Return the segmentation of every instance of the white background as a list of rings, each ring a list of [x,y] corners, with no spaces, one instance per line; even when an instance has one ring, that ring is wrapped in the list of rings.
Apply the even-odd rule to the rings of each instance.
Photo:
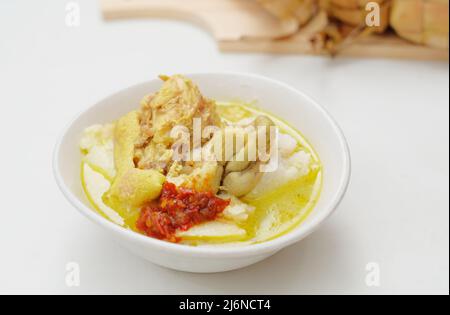
[[[449,65],[445,63],[382,60],[331,59],[318,57],[253,54],[224,54],[218,51],[215,43],[207,33],[191,25],[168,21],[129,21],[106,23],[100,17],[97,1],[81,0],[81,25],[77,29],[65,26],[65,1],[49,0],[33,1],[0,1],[0,199],[0,293],[52,293],[75,294],[81,293],[204,294],[316,294],[449,293]],[[199,275],[171,271],[153,265],[133,256],[111,241],[101,229],[79,215],[65,200],[55,185],[51,168],[52,150],[59,132],[76,113],[115,91],[162,74],[216,71],[222,70],[258,73],[290,84],[312,96],[335,116],[348,138],[352,151],[354,172],[349,192],[339,210],[321,229],[304,241],[255,266],[225,274]],[[81,287],[69,288],[65,285],[66,263],[76,261],[81,267]],[[366,287],[366,263],[378,262],[381,269],[381,287]]]

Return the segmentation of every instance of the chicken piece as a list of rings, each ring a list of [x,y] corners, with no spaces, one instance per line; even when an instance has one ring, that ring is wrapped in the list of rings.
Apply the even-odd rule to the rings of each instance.
[[[194,152],[190,152],[190,158],[199,152],[201,156],[201,161],[196,162],[191,158],[175,162],[170,168],[167,176],[168,181],[182,187],[193,189],[197,191],[217,193],[219,190],[223,175],[225,162],[233,157],[235,153],[232,147],[229,151],[225,149],[226,144],[225,141],[226,136],[233,137],[239,131],[243,132],[243,128],[233,128],[229,126],[216,130],[211,139],[200,148],[194,149]],[[243,148],[244,143],[241,144]]]
[[[214,193],[218,192],[222,179],[224,189],[233,195],[239,197],[245,195],[255,187],[262,175],[260,168],[262,161],[258,159],[257,144],[263,131],[266,137],[266,152],[271,143],[270,137],[270,128],[274,123],[268,118],[264,116],[259,116],[247,126],[228,126],[217,131],[208,143],[201,148],[203,158],[201,162],[178,162],[171,167],[168,174],[168,180],[178,186],[194,189],[198,191],[210,191]],[[270,127],[265,129],[258,129],[258,127]],[[254,127],[249,130],[249,126]]]
[[[208,126],[221,126],[221,120],[216,111],[216,106],[215,102],[202,96],[198,87],[190,80],[180,75],[170,77],[161,77],[165,81],[160,91],[154,95],[147,97],[143,100],[140,112],[140,116],[141,134],[136,146],[135,161],[140,169],[157,169],[162,172],[167,172],[171,164],[172,156],[172,147],[174,140],[170,134],[175,126],[184,126],[189,130],[191,135],[193,135],[194,118],[199,118],[203,127]]]
[[[219,190],[219,189],[223,173],[223,166],[215,161],[202,161],[204,162],[186,163],[175,162],[171,167],[167,176],[167,180],[177,186],[192,189],[199,192],[211,192],[215,195]]]

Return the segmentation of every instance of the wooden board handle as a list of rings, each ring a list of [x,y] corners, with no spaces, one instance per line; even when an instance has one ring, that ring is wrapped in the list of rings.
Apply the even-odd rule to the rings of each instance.
[[[189,21],[199,24],[211,32],[218,42],[221,49],[227,51],[256,52],[320,54],[325,53],[314,49],[309,39],[308,28],[304,28],[298,32],[297,23],[289,23],[283,24],[269,14],[254,0],[100,0],[102,9],[105,19],[134,18],[170,18]],[[448,60],[448,50],[441,50],[409,43],[395,36],[383,36],[370,37],[353,44],[340,53],[345,56],[372,57],[382,57],[435,60]]]
[[[288,22],[286,23],[281,22],[269,14],[254,0],[101,0],[101,5],[103,13],[105,19],[134,18],[169,18],[193,22],[198,24],[210,31],[218,41],[224,41],[237,40],[245,38],[261,38],[268,39],[285,37],[294,34],[297,30],[297,24]]]

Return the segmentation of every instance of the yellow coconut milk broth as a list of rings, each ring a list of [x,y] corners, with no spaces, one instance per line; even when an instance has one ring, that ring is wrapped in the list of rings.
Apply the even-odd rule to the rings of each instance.
[[[239,225],[246,230],[248,234],[248,240],[253,239],[257,242],[260,241],[265,241],[276,238],[291,231],[305,220],[313,209],[319,197],[322,183],[322,172],[319,166],[306,176],[292,181],[257,199],[253,199],[243,198],[243,201],[255,207],[255,211],[245,223]],[[310,145],[300,132],[296,130],[284,121],[274,116],[251,105],[234,102],[232,103],[218,103],[218,109],[219,113],[224,120],[233,123],[262,114],[269,116],[275,123],[278,127],[281,133],[288,134],[297,140],[298,144],[296,151],[303,150],[311,154],[314,164],[321,165],[318,156]],[[264,219],[269,216],[275,216],[276,225],[272,226],[266,231],[261,231],[258,233]]]
[[[248,232],[246,239],[240,239],[240,242],[252,241],[253,242],[261,242],[276,238],[287,233],[296,227],[307,218],[314,207],[320,194],[322,179],[322,174],[320,166],[308,175],[292,181],[257,199],[244,198],[241,200],[256,208],[245,223],[237,224]],[[223,120],[229,123],[233,123],[262,114],[269,116],[279,128],[280,132],[288,134],[297,140],[298,144],[296,151],[303,150],[311,154],[314,164],[320,165],[318,157],[311,146],[301,134],[284,121],[251,105],[237,102],[231,103],[218,103],[218,111]],[[212,243],[227,243],[237,241],[233,239],[212,239],[204,238],[200,241],[186,241],[185,243],[192,245],[198,245]],[[134,230],[134,223],[137,219],[138,211],[134,211],[132,215],[125,216],[125,227]],[[275,224],[268,229],[260,233],[262,224],[269,216],[276,216]],[[111,183],[111,179],[101,169],[97,169],[93,164],[91,167],[103,175]],[[93,204],[96,211],[106,217],[102,212],[88,196],[89,201]],[[86,189],[84,181],[82,187]],[[123,217],[123,213],[118,213]],[[84,167],[81,168],[83,173]]]

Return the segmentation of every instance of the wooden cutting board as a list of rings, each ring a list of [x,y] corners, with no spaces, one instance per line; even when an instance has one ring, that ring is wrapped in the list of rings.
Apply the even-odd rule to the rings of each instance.
[[[314,49],[307,35],[297,31],[295,23],[283,23],[270,15],[254,0],[100,0],[103,15],[106,20],[137,18],[168,18],[193,22],[203,27],[212,34],[217,41],[220,48],[224,51],[284,53],[297,54],[325,54]],[[358,57],[380,57],[427,60],[448,60],[449,54],[448,50],[435,49],[410,43],[393,35],[367,37],[348,46],[340,52],[340,55]]]

